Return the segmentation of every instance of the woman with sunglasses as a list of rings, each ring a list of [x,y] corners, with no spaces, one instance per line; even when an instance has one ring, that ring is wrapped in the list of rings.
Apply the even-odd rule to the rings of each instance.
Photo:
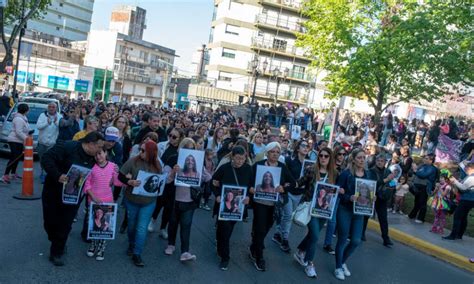
[[[141,182],[137,178],[139,171],[162,174],[162,167],[158,160],[157,144],[153,141],[148,141],[140,146],[140,154],[137,156],[128,160],[122,167],[119,174],[119,178],[121,182],[128,185],[125,191],[125,204],[127,211],[129,247],[126,254],[132,255],[133,263],[137,266],[144,266],[141,256],[146,239],[146,233],[147,225],[152,215],[156,201],[156,197],[148,197],[132,194],[133,187],[140,186]]]
[[[272,240],[279,245],[280,249],[285,252],[289,252],[290,250],[288,240],[292,222],[291,217],[292,213],[300,202],[302,195],[304,191],[304,187],[297,187],[288,187],[288,202],[282,206],[278,207],[279,213],[276,219],[276,232],[273,237]],[[292,157],[286,160],[286,165],[294,180],[299,179],[304,161],[307,157],[309,146],[307,142],[303,140],[300,140],[296,142]]]
[[[132,141],[129,134],[130,134],[129,122],[127,118],[123,115],[118,115],[113,121],[113,126],[117,128],[119,131],[119,139],[117,142],[122,145],[123,153],[123,163],[124,163],[129,159],[132,146]]]
[[[304,187],[305,191],[302,199],[307,202],[311,202],[314,192],[314,184],[319,181],[331,184],[335,184],[337,177],[337,172],[332,151],[328,148],[322,148],[318,155],[318,160],[315,166],[310,168],[305,169],[303,176],[298,183],[301,183]],[[308,277],[316,277],[317,275],[313,261],[320,232],[326,220],[321,218],[311,217],[311,221],[307,224],[308,232],[298,246],[298,251],[293,255],[296,261],[303,266]],[[343,191],[341,188],[340,192],[342,195]],[[335,206],[335,212],[338,209]]]
[[[336,248],[336,262],[335,277],[340,280],[345,280],[345,277],[352,276],[346,263],[348,259],[361,242],[364,220],[364,216],[353,214],[353,204],[357,199],[355,192],[355,179],[358,178],[374,180],[372,173],[365,169],[365,162],[366,156],[363,150],[357,149],[351,153],[351,161],[347,168],[340,175],[337,181],[337,185],[344,190],[344,193],[339,195],[339,205],[336,218],[337,222],[337,228],[338,234]],[[347,241],[350,235],[350,242]]]
[[[265,271],[266,269],[265,261],[263,257],[264,240],[273,225],[274,220],[275,202],[255,199],[253,203],[254,217],[252,227],[252,243],[250,247],[250,257],[258,271]],[[287,189],[295,186],[295,181],[285,164],[279,161],[281,150],[280,144],[277,142],[270,142],[265,148],[266,159],[258,162],[253,165],[252,170],[253,176],[251,181],[255,181],[257,166],[260,165],[276,167],[282,168],[281,169],[280,185],[275,185],[277,191],[281,194],[285,193]],[[252,186],[249,190],[249,194],[255,194],[255,190]]]
[[[335,163],[336,169],[339,171],[337,172],[342,172],[346,167],[346,157],[347,153],[344,147],[343,147],[339,145],[334,148]]]
[[[167,183],[162,195],[157,198],[157,203],[148,227],[148,232],[155,232],[157,225],[157,219],[160,212],[163,208],[162,218],[159,232],[159,236],[163,239],[168,240],[168,232],[166,228],[170,221],[174,200],[174,185],[171,183]],[[163,153],[160,157],[165,166],[172,167],[174,166],[173,161],[178,155],[178,147],[184,136],[183,129],[173,128],[169,130],[168,137],[168,141],[158,143],[159,153]]]

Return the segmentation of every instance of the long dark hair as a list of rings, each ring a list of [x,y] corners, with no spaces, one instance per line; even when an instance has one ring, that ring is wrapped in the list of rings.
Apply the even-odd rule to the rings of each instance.
[[[159,173],[163,172],[162,171],[162,168],[160,163],[158,160],[158,152],[157,145],[155,142],[150,140],[142,145],[145,145],[145,151],[146,157],[145,157],[144,161],[153,168]],[[140,158],[141,159],[142,159],[140,154],[134,158],[136,163]]]

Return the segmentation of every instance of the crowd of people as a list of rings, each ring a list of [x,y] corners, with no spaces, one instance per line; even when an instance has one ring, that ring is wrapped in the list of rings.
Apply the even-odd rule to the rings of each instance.
[[[331,220],[312,216],[307,225],[307,233],[292,254],[308,277],[316,277],[315,260],[319,235],[325,226],[323,252],[335,255],[335,276],[339,281],[351,276],[349,268],[350,258],[364,239],[369,216],[354,214],[353,203],[357,201],[355,179],[366,179],[376,181],[375,203],[374,207],[380,226],[383,245],[393,247],[389,234],[388,214],[405,214],[416,223],[424,223],[428,208],[434,211],[433,233],[443,234],[447,214],[454,214],[454,224],[450,235],[443,237],[449,240],[462,238],[466,230],[468,213],[474,206],[474,127],[462,121],[457,122],[452,118],[434,121],[429,127],[424,121],[398,119],[389,113],[377,122],[374,116],[345,113],[338,119],[332,136],[325,140],[322,134],[330,116],[318,118],[311,109],[299,109],[283,119],[280,114],[288,113],[286,107],[275,107],[268,112],[258,111],[253,124],[241,117],[236,117],[230,109],[222,108],[197,112],[158,108],[151,105],[130,105],[65,99],[61,104],[62,113],[58,113],[58,104],[50,103],[47,110],[39,116],[37,125],[39,133],[37,150],[43,171],[41,177],[44,186],[42,195],[44,228],[51,243],[50,260],[56,266],[63,266],[67,239],[81,204],[63,204],[62,187],[68,180],[67,171],[74,165],[92,169],[84,185],[86,208],[92,202],[98,203],[123,202],[125,214],[117,231],[127,234],[129,246],[126,251],[136,266],[145,266],[142,256],[148,233],[158,231],[161,238],[168,240],[164,253],[169,256],[175,253],[178,228],[180,232],[180,260],[184,262],[197,260],[191,249],[193,216],[196,209],[211,211],[208,216],[216,219],[217,254],[221,259],[219,266],[223,271],[228,269],[231,254],[230,241],[236,221],[220,220],[216,218],[220,202],[227,202],[225,208],[232,208],[227,196],[220,198],[223,184],[248,188],[243,217],[244,224],[252,218],[252,230],[249,257],[257,270],[266,271],[264,252],[266,238],[276,223],[271,240],[289,254],[293,215],[299,205],[312,200],[316,181],[339,186],[338,197]],[[26,137],[30,134],[27,118],[28,106],[20,103],[8,141],[12,155],[1,181],[7,183],[18,177],[16,170]],[[180,149],[204,150],[205,156],[198,199],[194,188],[175,184],[175,176],[183,170],[177,163]],[[440,170],[435,166],[435,152],[439,134],[464,141],[461,151],[463,166],[459,180],[452,176],[458,174],[446,169]],[[266,201],[254,198],[255,192],[267,186],[266,176],[255,189],[256,172],[259,165],[281,169],[280,183],[274,184],[273,178],[268,181],[280,197],[277,201]],[[168,175],[163,193],[159,197],[135,195],[132,190],[143,182],[136,178],[140,171]],[[87,239],[88,216],[83,222],[82,239],[90,244],[86,251],[88,256],[104,261],[106,242]],[[406,211],[405,196],[412,193],[415,199],[411,212]],[[302,127],[298,138],[292,137],[291,130],[294,125]],[[416,165],[413,151],[421,152],[422,162]],[[314,165],[303,168],[306,159],[314,161]]]

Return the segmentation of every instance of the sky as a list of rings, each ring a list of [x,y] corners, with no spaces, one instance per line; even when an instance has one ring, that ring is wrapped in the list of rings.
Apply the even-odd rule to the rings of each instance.
[[[184,75],[192,75],[189,73],[192,55],[200,45],[208,43],[211,22],[214,5],[212,0],[95,0],[91,29],[107,29],[109,22],[112,9],[117,5],[124,4],[136,5],[147,10],[147,29],[145,30],[143,39],[175,50],[180,57],[176,58],[175,63],[180,73]]]

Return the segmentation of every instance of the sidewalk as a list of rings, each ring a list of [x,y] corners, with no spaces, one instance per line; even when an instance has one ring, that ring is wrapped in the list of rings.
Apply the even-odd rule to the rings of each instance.
[[[404,215],[388,213],[388,219],[390,231],[389,234],[392,239],[440,259],[467,270],[474,272],[474,264],[470,263],[468,259],[474,257],[474,238],[465,235],[462,240],[451,241],[442,239],[440,234],[430,233],[431,223],[417,224]],[[368,226],[369,228],[378,232],[380,231],[378,221],[371,219]],[[451,231],[445,230],[444,236],[448,235]]]

